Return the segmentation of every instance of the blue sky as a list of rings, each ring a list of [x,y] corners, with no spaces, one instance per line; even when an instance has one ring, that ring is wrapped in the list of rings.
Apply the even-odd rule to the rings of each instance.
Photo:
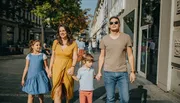
[[[94,15],[94,11],[96,7],[97,3],[98,0],[82,0],[81,8],[83,9],[88,8],[92,9],[91,10],[90,12],[89,10],[89,14],[90,14]]]

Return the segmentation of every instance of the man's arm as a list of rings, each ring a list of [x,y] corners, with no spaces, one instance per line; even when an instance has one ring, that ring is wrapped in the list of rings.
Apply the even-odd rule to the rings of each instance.
[[[132,52],[132,48],[131,47],[127,47],[127,50],[128,58],[131,69],[130,79],[131,83],[135,81],[135,75],[134,62],[134,57]]]
[[[102,76],[101,69],[102,71],[102,67],[104,63],[105,51],[105,49],[101,49],[101,53],[100,53],[98,66],[99,70],[98,68],[98,73],[96,77],[97,80],[100,80]]]
[[[135,71],[134,66],[134,57],[132,52],[132,48],[131,47],[127,47],[127,51],[129,63],[131,67],[131,72],[134,72]]]

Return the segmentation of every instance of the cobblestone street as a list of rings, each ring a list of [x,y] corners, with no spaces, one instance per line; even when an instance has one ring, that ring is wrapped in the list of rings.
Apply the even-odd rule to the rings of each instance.
[[[25,56],[21,55],[22,56],[10,57],[0,57],[0,70],[1,68],[0,75],[0,103],[26,103],[27,99],[27,94],[26,94],[21,91],[21,87],[20,82],[21,82],[21,78],[23,71],[25,63]],[[142,103],[139,101],[147,101],[147,103],[180,103],[180,99],[179,101],[178,98],[169,93],[166,93],[160,89],[155,85],[143,78],[144,77],[137,76],[137,79],[135,83],[131,84],[130,85],[130,103]],[[93,101],[95,103],[105,103],[106,95],[104,85],[102,80],[99,82],[98,83],[95,79],[95,87]],[[78,88],[78,84],[79,83],[75,82],[74,91],[74,98],[72,99],[72,103],[79,103]],[[45,97],[45,103],[53,103],[49,94],[46,94]],[[94,55],[95,57],[95,61],[96,61],[93,66],[97,71],[97,60],[99,53],[98,53]],[[118,97],[118,93],[116,91],[116,103],[119,103]],[[145,88],[144,89],[138,88],[139,85],[141,85]],[[38,98],[35,98],[35,103],[38,103]]]
[[[128,103],[180,103],[180,0],[0,0],[0,103],[28,103],[38,103],[44,99],[43,103],[54,103],[51,97],[51,86],[55,102],[63,99],[61,103],[66,103],[66,97],[71,98],[70,103],[79,103],[86,100],[82,97],[86,96],[88,100],[90,94],[94,103],[106,103],[106,101],[117,103],[128,101]],[[47,70],[50,63],[51,56],[54,63],[50,65],[55,68],[49,72]],[[102,77],[100,81],[93,79],[95,73],[96,75],[99,68],[102,68],[102,76],[99,72],[96,76],[98,80]],[[47,93],[41,99],[41,95],[29,96],[26,92],[32,94]],[[84,67],[80,68],[82,58],[87,61]],[[51,75],[50,82],[45,74]],[[94,69],[87,69],[91,64]],[[73,74],[74,82],[69,74]],[[78,63],[74,64],[76,56]],[[115,94],[109,96],[111,91]],[[88,92],[93,89],[93,94]],[[47,74],[42,68],[46,68]],[[98,66],[98,60],[100,60],[100,65]],[[128,81],[128,76],[130,76],[130,80]],[[93,56],[86,54],[91,53]],[[77,56],[75,52],[77,49]],[[100,56],[100,51],[102,52]],[[44,53],[43,55],[39,53]],[[128,82],[133,81],[133,83]],[[92,85],[93,81],[94,87]],[[113,91],[115,86],[115,91]]]

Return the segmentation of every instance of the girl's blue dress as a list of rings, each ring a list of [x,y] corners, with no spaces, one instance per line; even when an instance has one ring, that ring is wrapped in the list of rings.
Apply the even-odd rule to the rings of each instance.
[[[39,55],[28,54],[30,63],[29,64],[28,72],[27,77],[25,84],[22,89],[22,91],[26,92],[26,93],[34,95],[37,94],[43,94],[49,92],[51,89],[50,81],[44,68],[44,66],[43,53],[39,53],[41,54]]]

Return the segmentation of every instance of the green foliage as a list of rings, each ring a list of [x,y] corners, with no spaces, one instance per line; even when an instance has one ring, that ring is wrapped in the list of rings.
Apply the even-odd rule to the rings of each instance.
[[[37,5],[35,10],[34,8],[31,12],[32,12],[36,15],[41,17],[42,18],[47,18],[47,16],[49,13],[50,11],[51,13],[51,7],[50,3],[46,2],[42,5]]]
[[[81,0],[26,0],[26,8],[30,10],[37,16],[39,16],[42,18],[43,22],[45,25],[50,24],[53,29],[57,30],[58,25],[60,24],[64,24],[70,27],[71,31],[74,32],[82,32],[85,28],[86,30],[90,22],[89,18],[92,16],[87,13],[90,9],[88,9],[82,10],[80,4],[81,6]]]

